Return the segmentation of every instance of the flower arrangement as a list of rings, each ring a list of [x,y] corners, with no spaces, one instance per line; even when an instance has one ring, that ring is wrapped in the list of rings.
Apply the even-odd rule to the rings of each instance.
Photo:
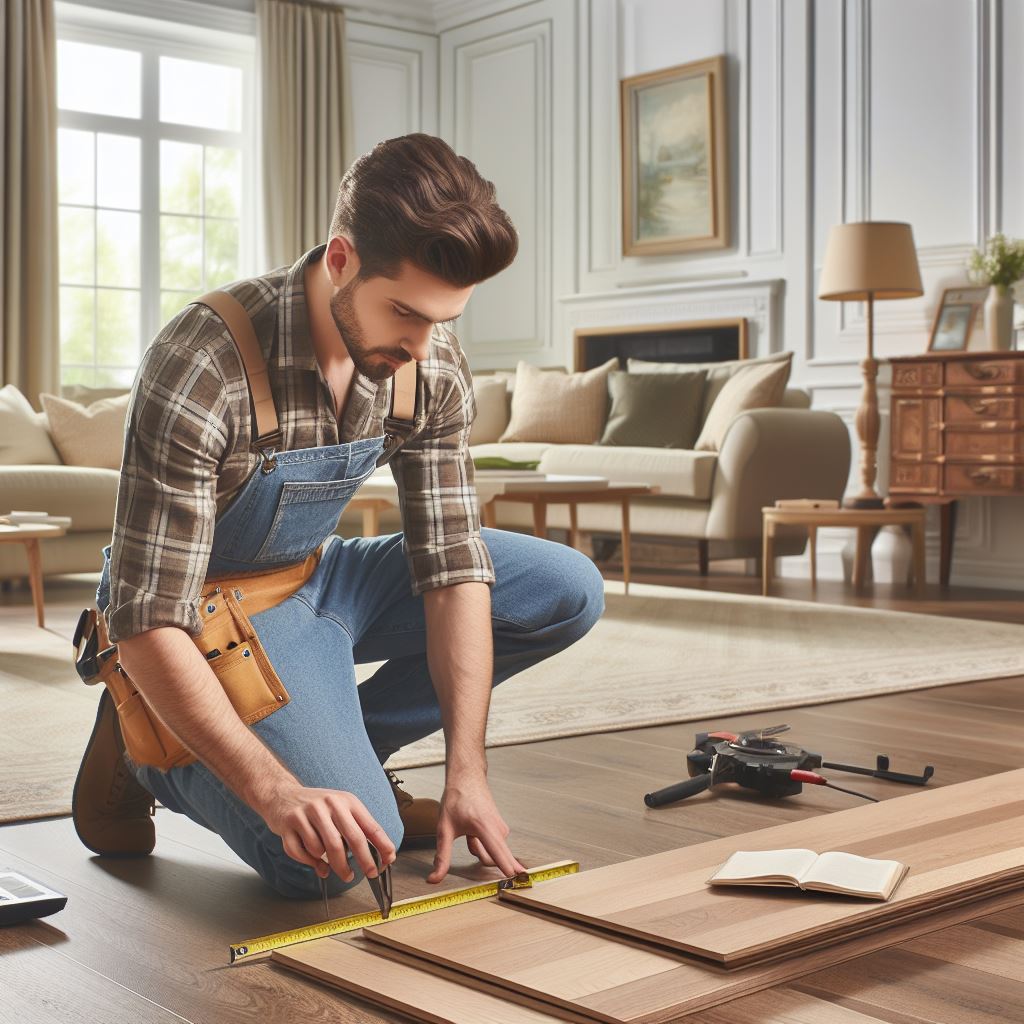
[[[980,284],[994,285],[1001,290],[1005,290],[1024,277],[1024,241],[1008,239],[1003,233],[997,233],[988,240],[984,248],[974,250],[969,259],[968,266],[971,276]]]

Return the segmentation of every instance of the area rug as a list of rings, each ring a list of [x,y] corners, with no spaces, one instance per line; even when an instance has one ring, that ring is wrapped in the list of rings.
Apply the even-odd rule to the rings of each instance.
[[[619,582],[606,583],[606,615],[588,636],[566,651],[500,685],[493,695],[488,732],[489,747],[834,701],[1024,673],[1024,626],[635,584],[626,597]],[[49,630],[3,628],[0,639],[0,822],[68,814],[74,777],[91,728],[98,694],[78,681],[71,664],[70,641]],[[407,747],[389,761],[389,768],[415,767],[444,761],[441,734]],[[359,679],[368,678],[377,666],[359,666]]]

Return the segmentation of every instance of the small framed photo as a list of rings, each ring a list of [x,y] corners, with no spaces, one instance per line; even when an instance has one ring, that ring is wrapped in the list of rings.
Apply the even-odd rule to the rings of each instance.
[[[623,252],[626,256],[662,255],[727,247],[729,243],[727,133],[725,87],[726,57],[719,56],[621,80]]]
[[[979,313],[988,295],[989,290],[988,286],[972,287],[948,288],[944,290],[937,310],[930,337],[928,350],[937,352],[950,351],[966,351],[972,331]]]

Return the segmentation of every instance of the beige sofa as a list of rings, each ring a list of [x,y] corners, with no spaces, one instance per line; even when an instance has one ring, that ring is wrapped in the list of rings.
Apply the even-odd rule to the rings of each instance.
[[[538,460],[541,472],[603,476],[618,482],[638,482],[660,486],[660,495],[632,501],[631,524],[633,539],[640,537],[696,542],[702,571],[715,559],[759,558],[761,550],[761,508],[785,497],[841,498],[847,483],[850,464],[850,441],[847,427],[835,413],[810,409],[810,395],[799,389],[787,389],[782,407],[743,412],[731,423],[720,452],[669,449],[490,441],[471,445],[473,456],[500,456],[518,461]],[[592,533],[618,536],[622,522],[619,505],[584,504],[578,507],[579,528]],[[496,502],[499,527],[532,530],[533,514],[529,504]],[[800,528],[780,531],[775,550],[779,556],[803,553],[807,533]],[[547,517],[550,529],[569,529],[569,514],[566,506],[550,506]],[[359,513],[347,510],[341,521],[341,534],[356,533],[360,528]],[[397,509],[381,515],[381,529],[387,531],[401,528]]]
[[[517,460],[537,459],[545,472],[605,476],[618,482],[632,481],[659,485],[662,494],[632,503],[632,536],[697,542],[704,571],[709,559],[759,556],[762,507],[784,497],[839,498],[845,487],[849,473],[850,445],[847,428],[835,414],[811,409],[807,393],[790,388],[781,407],[743,412],[732,422],[718,453],[668,449],[485,441],[471,446],[474,456],[498,455]],[[72,516],[73,524],[67,535],[41,544],[44,574],[99,571],[102,547],[110,541],[119,474],[115,470],[57,465],[0,465],[0,514],[16,507]],[[619,506],[587,504],[579,507],[579,528],[598,534],[617,535],[621,524]],[[497,502],[498,525],[506,529],[532,529],[532,511],[528,505]],[[0,580],[22,577],[27,573],[22,545],[0,544]],[[793,530],[780,536],[776,548],[779,555],[802,553],[807,539],[803,530]],[[361,513],[348,509],[339,523],[339,534],[356,536],[362,528]],[[547,517],[551,528],[568,528],[568,509],[553,505]],[[85,403],[117,392],[79,390],[66,395]],[[401,528],[397,508],[381,516],[381,530],[392,531]]]

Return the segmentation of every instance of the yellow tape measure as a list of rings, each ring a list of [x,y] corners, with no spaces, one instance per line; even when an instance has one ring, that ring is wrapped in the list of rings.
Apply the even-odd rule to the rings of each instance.
[[[536,883],[579,872],[579,862],[565,861],[542,866],[527,872],[528,880],[519,877],[515,880],[501,879],[468,887],[395,902],[392,906],[388,920],[396,920],[495,896],[504,888],[527,888]],[[378,909],[255,938],[229,946],[231,963],[289,945],[340,934],[383,923],[384,919]]]

